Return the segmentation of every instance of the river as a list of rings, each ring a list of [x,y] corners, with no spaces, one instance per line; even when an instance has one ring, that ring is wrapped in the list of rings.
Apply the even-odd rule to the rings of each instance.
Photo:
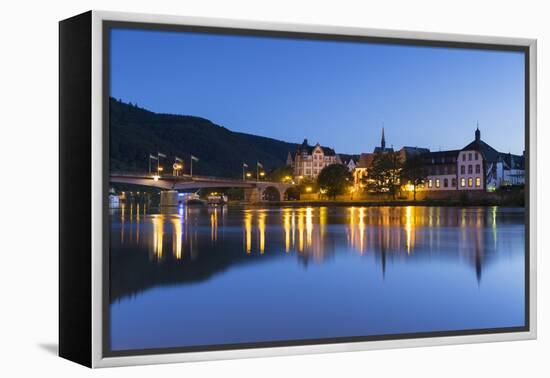
[[[201,347],[213,345],[322,339],[516,327],[524,326],[525,317],[525,212],[523,208],[471,207],[359,207],[183,207],[163,213],[134,203],[111,211],[110,236],[110,346],[113,351],[179,347]]]

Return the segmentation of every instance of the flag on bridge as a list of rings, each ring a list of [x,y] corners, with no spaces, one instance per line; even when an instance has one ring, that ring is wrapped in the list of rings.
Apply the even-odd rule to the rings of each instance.
[[[159,152],[157,153],[158,157],[161,157],[166,158],[167,156],[166,155]]]
[[[195,157],[196,156],[191,155],[191,160],[195,161],[199,161],[199,158]]]
[[[248,164],[244,163],[243,162],[243,167],[246,168],[248,168]]]
[[[184,163],[183,162],[183,159],[180,158],[176,156],[175,159],[175,161],[180,162]]]
[[[157,160],[158,158],[158,157],[151,154],[149,154],[149,158],[152,159],[153,159]]]
[[[257,162],[257,166],[263,168],[263,165],[259,162]]]

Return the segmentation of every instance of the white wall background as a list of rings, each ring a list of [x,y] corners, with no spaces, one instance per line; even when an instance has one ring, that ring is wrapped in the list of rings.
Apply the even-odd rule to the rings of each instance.
[[[431,0],[369,1],[229,0],[175,1],[162,0],[86,1],[19,1],[4,1],[1,6],[0,39],[1,52],[0,65],[0,155],[2,159],[0,222],[0,375],[5,377],[28,376],[79,377],[83,376],[182,377],[288,377],[292,376],[343,377],[353,376],[492,377],[549,376],[550,334],[548,322],[548,269],[545,256],[548,237],[545,199],[540,198],[539,235],[539,340],[533,341],[318,355],[110,369],[91,371],[54,356],[57,340],[57,130],[58,30],[57,21],[90,9],[115,10],[304,23],[313,23],[393,29],[510,36],[539,38],[539,89],[538,93],[539,119],[539,194],[544,195],[548,182],[546,172],[550,157],[546,152],[550,141],[546,124],[548,112],[550,76],[545,73],[550,58],[546,43],[550,43],[549,10],[545,8],[545,1],[468,0],[452,1]]]

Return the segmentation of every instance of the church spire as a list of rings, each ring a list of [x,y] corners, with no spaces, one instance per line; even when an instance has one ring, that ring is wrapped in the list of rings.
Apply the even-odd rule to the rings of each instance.
[[[479,142],[480,141],[480,137],[479,122],[477,122],[477,127],[475,133],[475,141]]]
[[[384,151],[385,147],[385,139],[384,130],[384,126],[382,126],[382,132],[381,143],[381,147]]]

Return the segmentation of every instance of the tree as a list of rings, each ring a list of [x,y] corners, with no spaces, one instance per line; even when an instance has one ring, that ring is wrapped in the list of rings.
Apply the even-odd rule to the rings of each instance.
[[[415,154],[406,160],[403,166],[402,175],[401,175],[403,182],[408,182],[413,188],[413,198],[416,202],[416,197],[417,187],[423,184],[427,178],[427,174],[426,170],[424,166],[423,160],[419,154]]]
[[[373,189],[378,192],[386,192],[391,194],[393,199],[395,200],[396,194],[400,184],[400,176],[402,168],[402,163],[398,152],[385,152],[383,153],[377,153],[374,158],[371,166],[368,170],[368,177],[372,184]]]
[[[287,165],[287,166],[278,167],[269,173],[268,178],[270,181],[281,182],[287,182],[292,181],[293,174],[293,170],[291,166]]]
[[[337,195],[345,193],[348,188],[349,188],[351,179],[351,174],[348,169],[344,165],[338,164],[329,165],[322,169],[318,176],[317,182],[321,190],[325,190],[328,196],[335,199]]]
[[[319,190],[319,188],[316,180],[306,177],[299,181],[299,189],[300,193],[304,194],[304,193],[308,194],[309,193],[317,193]]]

